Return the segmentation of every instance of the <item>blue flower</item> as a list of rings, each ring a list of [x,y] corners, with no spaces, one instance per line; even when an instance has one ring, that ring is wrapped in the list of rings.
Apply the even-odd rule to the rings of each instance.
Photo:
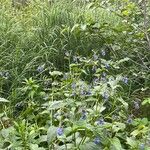
[[[38,66],[37,71],[40,73],[44,70],[45,66],[45,64],[44,64],[40,66]]]
[[[94,78],[93,83],[95,85],[97,85],[99,81],[99,78]]]
[[[127,121],[128,124],[131,124],[133,120],[131,120],[133,119],[129,117]]]
[[[71,87],[74,91],[76,87],[76,83],[72,83]]]
[[[98,55],[95,53],[93,56],[93,58],[95,61],[98,60]]]
[[[85,90],[81,90],[80,94],[82,95],[86,95],[86,91]]]
[[[85,110],[83,108],[82,113],[82,115],[80,119],[83,120],[85,120],[87,116],[86,114],[87,114]]]
[[[0,76],[3,78],[8,79],[9,77],[9,72],[5,71],[1,72],[0,71]]]
[[[59,135],[59,136],[63,135],[63,128],[57,128],[57,135]]]
[[[89,90],[86,92],[86,96],[91,96],[92,94],[91,90]]]
[[[106,54],[106,53],[103,49],[101,52],[102,56],[105,56]]]
[[[102,118],[97,121],[97,125],[104,125],[104,123],[105,123],[103,118]]]
[[[109,94],[106,92],[105,91],[102,95],[102,96],[106,101],[109,97]]]
[[[100,138],[98,137],[96,137],[93,142],[97,145],[100,144]]]
[[[122,81],[126,84],[128,83],[128,78],[127,77],[123,77]]]
[[[84,85],[81,85],[80,88],[80,93],[81,95],[85,95],[86,93]]]
[[[140,150],[144,150],[145,148],[145,144],[143,143],[141,144],[140,144],[139,148]]]
[[[80,119],[83,120],[85,120],[87,116],[85,115],[87,114],[83,114]]]
[[[92,69],[93,72],[96,72],[97,68],[97,66],[93,66]]]
[[[72,96],[76,96],[76,92],[74,90],[71,95]]]

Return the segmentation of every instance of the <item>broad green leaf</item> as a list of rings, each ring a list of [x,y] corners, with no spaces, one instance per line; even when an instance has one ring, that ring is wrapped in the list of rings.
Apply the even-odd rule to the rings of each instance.
[[[51,101],[49,108],[47,109],[51,110],[58,109],[63,107],[67,104],[65,102],[61,101],[53,101],[52,103]]]
[[[125,124],[124,123],[116,122],[115,122],[112,127],[113,132],[117,132],[121,130],[124,130],[125,128]]]
[[[142,105],[144,105],[149,104],[150,106],[150,98],[145,99],[142,103]]]
[[[130,134],[134,137],[136,137],[139,133],[140,135],[140,131],[139,130],[135,130]]]
[[[45,150],[45,148],[39,147],[38,144],[30,144],[30,150]]]
[[[110,149],[113,150],[123,150],[122,146],[121,145],[120,140],[118,138],[114,137],[111,141],[111,144]]]
[[[57,128],[58,127],[52,126],[50,127],[49,128],[47,134],[47,141],[50,145],[56,137],[57,136],[56,132]]]
[[[102,148],[98,145],[97,145],[93,142],[88,142],[90,143],[86,143],[80,146],[80,150],[102,150]]]
[[[74,144],[67,144],[65,145],[59,146],[58,145],[57,150],[65,150],[67,146],[67,150],[72,150],[74,146]]]
[[[39,143],[48,141],[47,140],[47,135],[43,135],[39,137],[38,142]]]
[[[132,148],[136,148],[137,144],[137,141],[136,143],[135,139],[127,137],[126,142],[127,140],[127,144],[131,146]]]

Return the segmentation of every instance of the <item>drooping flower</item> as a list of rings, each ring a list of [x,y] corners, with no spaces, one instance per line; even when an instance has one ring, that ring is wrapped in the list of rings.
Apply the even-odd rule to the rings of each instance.
[[[122,81],[126,84],[128,83],[128,78],[127,77],[123,77]]]
[[[81,120],[85,120],[87,116],[87,113],[83,108],[82,113],[80,120],[81,118]]]
[[[9,72],[7,71],[1,71],[0,74],[1,77],[7,79],[9,78]]]
[[[96,120],[97,125],[104,125],[104,123],[105,123],[103,118],[99,119],[97,122]]]
[[[97,85],[99,81],[99,78],[94,78],[93,81],[93,85]]]
[[[92,141],[97,145],[100,144],[100,139],[101,138],[97,137]]]
[[[40,74],[44,69],[45,67],[45,64],[38,66],[37,70]]]
[[[98,55],[95,53],[93,56],[93,58],[95,61],[98,60]]]
[[[132,119],[130,116],[127,121],[128,124],[131,124],[133,120]]]
[[[57,135],[61,136],[62,134],[63,136],[63,128],[59,127],[58,129],[57,127]]]
[[[102,95],[102,96],[106,101],[109,97],[109,94],[106,92],[105,91]]]
[[[97,66],[93,66],[92,69],[93,72],[96,72],[97,68]]]

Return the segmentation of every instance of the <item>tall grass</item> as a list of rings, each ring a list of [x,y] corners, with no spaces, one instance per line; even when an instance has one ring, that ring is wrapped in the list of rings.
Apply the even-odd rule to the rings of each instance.
[[[9,71],[9,77],[6,81],[1,79],[0,88],[1,86],[0,95],[5,97],[9,96],[12,100],[16,98],[17,93],[16,89],[21,83],[24,78],[28,78],[32,75],[36,74],[36,69],[39,65],[44,63],[48,64],[54,63],[55,66],[63,70],[65,62],[63,58],[65,51],[72,51],[74,52],[78,50],[82,55],[89,53],[94,49],[98,49],[103,46],[104,42],[101,36],[97,34],[94,35],[85,33],[77,30],[73,30],[74,27],[86,24],[96,23],[100,24],[107,23],[112,26],[116,26],[120,21],[118,17],[111,13],[106,10],[99,8],[89,8],[89,4],[83,3],[76,1],[72,2],[66,0],[56,1],[50,4],[46,2],[42,2],[37,0],[32,2],[27,6],[18,8],[12,7],[11,1],[7,0],[3,0],[0,9],[0,63],[0,71]]]

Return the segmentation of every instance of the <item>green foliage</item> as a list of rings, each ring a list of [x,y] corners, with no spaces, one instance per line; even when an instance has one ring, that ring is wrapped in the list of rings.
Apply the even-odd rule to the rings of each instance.
[[[149,150],[150,144],[150,118],[149,110],[150,106],[149,58],[149,30],[150,28],[147,22],[149,19],[149,3],[145,1],[141,4],[141,1],[119,0],[96,1],[76,0],[72,1],[68,0],[58,0],[49,2],[37,0],[31,2],[25,6],[13,7],[9,1],[2,0],[0,12],[0,71],[0,149],[21,150],[80,150],[123,150],[127,149],[136,150]]]

